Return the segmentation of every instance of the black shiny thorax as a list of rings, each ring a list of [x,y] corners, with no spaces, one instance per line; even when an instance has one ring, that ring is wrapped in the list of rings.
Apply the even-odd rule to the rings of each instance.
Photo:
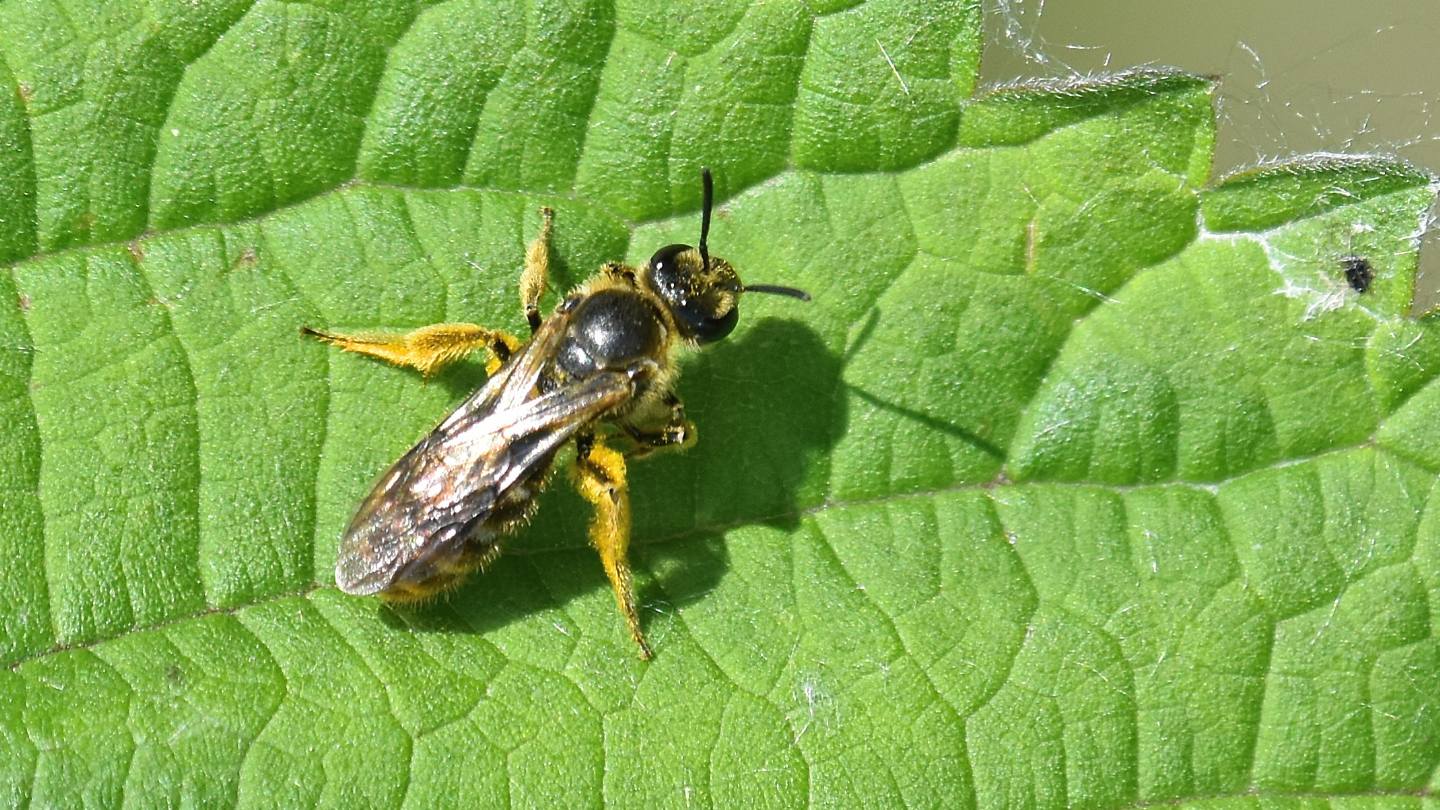
[[[617,286],[599,290],[581,298],[576,305],[554,359],[546,369],[546,381],[552,384],[586,379],[599,371],[621,369],[644,358],[659,359],[667,346],[663,316],[654,302],[636,289]]]

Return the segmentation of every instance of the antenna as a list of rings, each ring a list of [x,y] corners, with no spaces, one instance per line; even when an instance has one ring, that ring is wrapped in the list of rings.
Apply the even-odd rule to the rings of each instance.
[[[699,243],[699,249],[702,259],[702,269],[708,269],[709,261],[707,241],[711,218],[711,212],[713,201],[713,179],[710,171],[707,167],[702,169],[702,216],[701,233]]]
[[[708,247],[707,243],[713,203],[713,178],[709,169],[702,166],[702,215],[701,234],[698,248],[702,258],[702,268],[708,270],[709,264]],[[803,301],[811,300],[809,294],[796,288],[776,285],[747,285],[727,287],[734,292],[756,292],[786,296]]]
[[[772,285],[746,285],[740,288],[742,292],[755,292],[780,295],[791,297],[803,301],[808,301],[812,299],[809,294],[801,290],[791,287]]]

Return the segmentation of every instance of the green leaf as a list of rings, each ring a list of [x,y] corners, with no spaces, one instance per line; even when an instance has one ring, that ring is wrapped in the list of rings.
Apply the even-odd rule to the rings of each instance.
[[[1437,184],[1429,174],[1373,158],[1303,158],[1210,182],[1214,121],[1208,80],[1161,70],[975,92],[981,17],[977,2],[712,3],[666,11],[651,3],[312,2],[119,2],[80,12],[37,1],[0,5],[0,508],[0,805],[647,806],[1412,806],[1427,801],[1440,760],[1440,651],[1430,607],[1440,599],[1440,438],[1440,330],[1412,313],[1417,245]],[[586,510],[558,477],[537,518],[490,571],[433,606],[395,611],[335,591],[331,574],[339,532],[376,475],[484,377],[473,363],[431,381],[301,339],[298,326],[402,329],[448,319],[523,330],[514,283],[541,204],[556,207],[556,288],[577,284],[607,259],[641,262],[659,245],[696,238],[700,166],[715,168],[720,204],[710,243],[750,280],[803,286],[815,302],[751,297],[733,338],[680,361],[699,446],[632,466],[635,561],[654,662],[638,662],[585,535]],[[1367,292],[1346,284],[1342,259],[1363,256],[1375,271]]]

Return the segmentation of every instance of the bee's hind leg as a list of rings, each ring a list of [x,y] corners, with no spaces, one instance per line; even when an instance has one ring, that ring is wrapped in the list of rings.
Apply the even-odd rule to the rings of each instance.
[[[407,333],[336,334],[303,327],[302,332],[344,350],[380,359],[393,364],[417,369],[425,376],[431,376],[445,366],[481,349],[488,351],[487,372],[492,374],[522,345],[516,338],[504,332],[466,323],[443,323],[422,327]]]
[[[524,268],[519,284],[521,301],[532,335],[537,331],[541,323],[539,301],[547,286],[548,267],[550,256],[550,248],[549,244],[553,225],[553,210],[548,207],[541,208],[542,222],[540,233],[527,249]]]
[[[590,527],[590,541],[597,551],[613,589],[617,603],[643,660],[649,660],[653,655],[641,630],[628,555],[631,520],[624,456],[613,449],[605,446],[590,433],[578,437],[575,471],[576,486],[582,496],[594,506],[595,514]]]

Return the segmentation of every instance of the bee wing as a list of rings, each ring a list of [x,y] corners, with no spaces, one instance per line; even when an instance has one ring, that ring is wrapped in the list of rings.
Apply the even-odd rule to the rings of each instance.
[[[604,372],[578,383],[536,397],[535,386],[546,361],[553,356],[568,319],[557,315],[546,322],[528,346],[387,471],[360,506],[345,533],[336,562],[336,582],[343,591],[361,596],[387,589],[411,567],[457,548],[516,484],[524,481],[577,431],[633,394],[631,375],[625,372]]]
[[[362,595],[386,590],[412,565],[420,564],[465,542],[472,529],[485,520],[510,488],[525,480],[581,428],[631,396],[634,388],[627,372],[605,372],[578,384],[533,398],[510,410],[466,413],[433,432],[393,465],[362,504],[343,537],[336,570],[337,583],[345,592]]]
[[[556,314],[546,320],[520,353],[503,366],[480,388],[450,414],[437,428],[437,432],[447,429],[455,421],[477,412],[507,410],[533,397],[534,389],[547,362],[554,357],[570,322],[571,302],[567,300]]]

